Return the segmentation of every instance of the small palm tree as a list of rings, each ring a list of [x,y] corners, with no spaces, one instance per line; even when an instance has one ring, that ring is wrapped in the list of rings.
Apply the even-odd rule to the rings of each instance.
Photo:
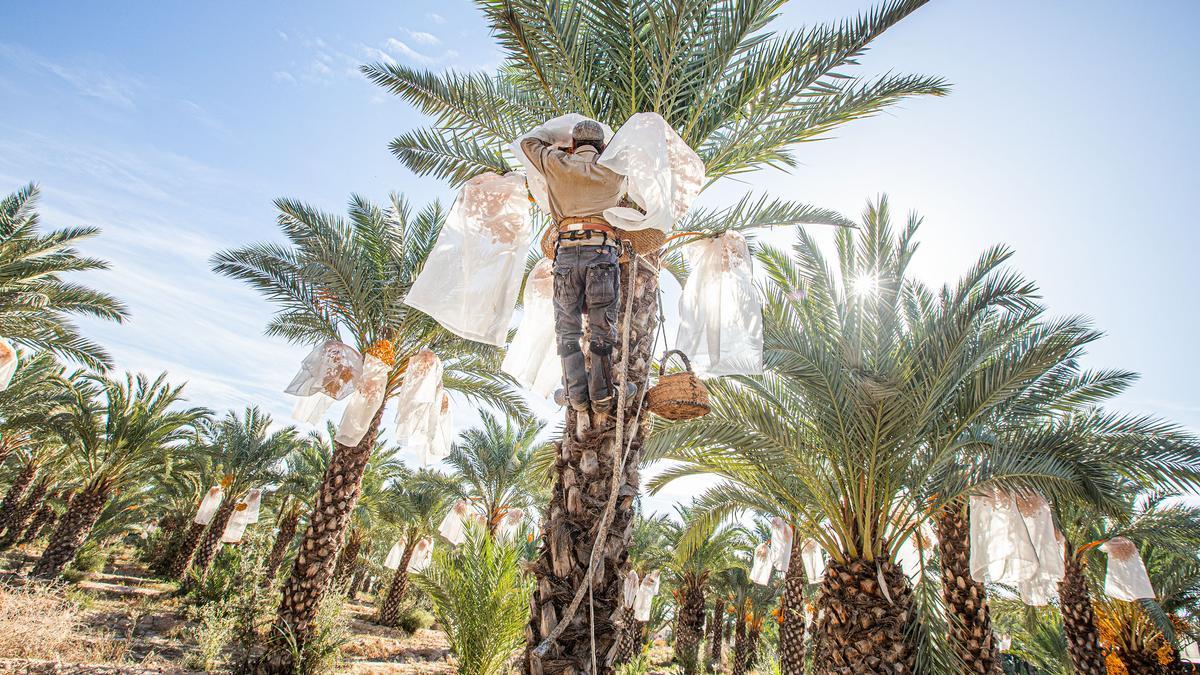
[[[46,423],[58,409],[70,400],[70,385],[63,368],[54,355],[48,352],[33,353],[18,349],[18,358],[22,365],[16,372],[7,389],[0,391],[0,466],[15,451],[32,443],[35,436],[45,436],[49,432]]]
[[[464,544],[453,550],[444,547],[435,550],[433,563],[428,570],[416,575],[416,583],[428,596],[440,623],[445,629],[460,672],[466,675],[488,675],[501,671],[524,639],[524,627],[528,619],[532,581],[521,569],[523,547],[521,542],[498,539],[479,532],[471,532]]]
[[[0,200],[0,335],[36,351],[46,351],[84,364],[91,368],[102,369],[110,364],[111,358],[105,349],[83,336],[72,319],[77,316],[93,317],[120,322],[128,316],[125,306],[112,296],[77,283],[67,281],[62,277],[68,273],[108,269],[108,263],[99,259],[81,256],[75,246],[82,241],[98,234],[99,229],[83,227],[41,232],[37,207],[39,188],[31,184]]]
[[[493,533],[505,515],[514,509],[526,510],[544,505],[546,498],[547,477],[538,465],[538,451],[542,446],[537,439],[545,424],[533,418],[509,418],[502,421],[492,414],[485,412],[481,414],[481,426],[464,431],[446,461],[450,468],[452,477],[460,481],[461,496],[473,500],[486,517],[489,529]]]
[[[54,579],[74,556],[95,525],[109,499],[122,490],[142,485],[161,464],[165,455],[188,439],[209,412],[202,408],[176,408],[182,400],[183,387],[167,384],[165,373],[152,380],[144,375],[128,375],[122,380],[112,380],[100,376],[79,374],[72,378],[72,401],[51,421],[58,429],[82,485],[72,498],[33,571],[35,577]]]
[[[209,456],[218,474],[223,476],[224,497],[217,511],[209,522],[206,533],[193,552],[183,550],[180,557],[186,562],[186,556],[191,558],[191,575],[198,580],[203,580],[216,553],[220,549],[222,535],[240,501],[249,491],[275,482],[281,476],[282,460],[298,446],[295,428],[290,426],[272,432],[273,419],[256,406],[247,407],[241,418],[232,410],[220,421],[212,425],[203,452]]]
[[[305,345],[343,339],[364,354],[370,348],[386,358],[391,351],[395,355],[383,402],[358,446],[335,445],[302,540],[302,547],[285,586],[276,621],[278,641],[262,663],[270,671],[289,670],[291,658],[290,640],[303,647],[322,599],[333,578],[335,565],[360,494],[363,476],[379,430],[386,401],[400,387],[408,362],[421,348],[431,348],[445,363],[444,386],[477,401],[493,404],[509,412],[524,412],[525,406],[499,371],[499,352],[448,333],[430,319],[401,303],[434,244],[442,223],[443,211],[435,204],[415,214],[399,196],[393,195],[390,205],[384,209],[355,196],[351,201],[349,220],[319,212],[297,201],[277,200],[279,225],[289,244],[265,243],[222,252],[213,257],[216,272],[245,282],[277,306],[277,313],[267,326],[267,334]]]
[[[391,143],[392,151],[414,172],[439,176],[458,184],[487,171],[506,173],[514,166],[503,149],[521,134],[555,116],[576,111],[616,128],[636,112],[659,112],[704,161],[710,186],[717,179],[769,166],[793,166],[795,144],[820,138],[847,122],[872,115],[908,96],[945,94],[947,87],[937,78],[889,74],[872,79],[846,76],[872,41],[920,7],[926,0],[893,0],[849,21],[788,32],[770,32],[783,0],[706,0],[684,3],[661,0],[546,3],[541,0],[478,2],[506,58],[497,74],[426,73],[393,63],[364,66],[367,77],[437,119],[434,127],[402,134]],[[584,448],[574,438],[574,419],[568,419],[541,555],[534,568],[539,580],[527,659],[571,660],[576,671],[586,670],[593,635],[569,615],[591,587],[596,615],[609,616],[618,609],[625,546],[603,546],[603,557],[554,562],[554,552],[582,550],[600,538],[612,472],[635,492],[643,427],[636,424],[627,450],[618,447],[614,422],[600,429]],[[614,379],[624,378],[646,391],[657,312],[659,256],[650,255],[648,263],[625,264],[617,326],[628,320],[632,338],[613,353]],[[747,197],[728,209],[694,212],[675,226],[680,230],[711,234],[725,230],[802,223],[849,224],[835,213],[792,202]],[[601,458],[601,472],[587,481],[597,487],[587,508],[567,508],[568,491],[579,481],[579,463],[593,452]],[[632,498],[617,505],[608,532],[626,534],[634,516]],[[614,623],[595,634],[598,651],[610,655],[621,629]],[[662,264],[679,274],[684,271],[678,238],[662,255]],[[555,641],[541,631],[538,614],[558,616]],[[633,420],[640,405],[630,400],[622,415]],[[625,466],[614,466],[609,457],[624,458]],[[587,569],[594,566],[604,576],[597,580]]]
[[[391,526],[384,531],[393,535],[390,539],[404,541],[398,566],[393,573],[380,606],[378,620],[381,625],[392,627],[399,625],[402,603],[407,594],[410,582],[409,564],[418,544],[422,539],[435,536],[440,522],[449,508],[457,488],[453,479],[428,471],[422,471],[397,481],[390,486],[384,499],[382,512],[383,520]]]

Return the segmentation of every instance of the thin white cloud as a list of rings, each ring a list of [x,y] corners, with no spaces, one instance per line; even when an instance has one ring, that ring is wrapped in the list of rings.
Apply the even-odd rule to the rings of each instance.
[[[277,30],[277,34],[284,42],[289,41],[289,37],[287,33],[281,30]]]
[[[6,61],[26,70],[51,74],[67,84],[79,95],[96,99],[113,106],[131,111],[136,109],[135,97],[137,92],[142,89],[141,82],[132,77],[111,74],[92,65],[81,66],[56,62],[41,56],[21,46],[0,42],[0,60]]]
[[[427,45],[437,45],[441,43],[441,40],[435,35],[428,32],[407,30],[405,30],[412,41],[418,44]]]
[[[389,38],[386,42],[386,49],[392,54],[410,61],[425,65],[432,65],[437,59],[417,51],[412,48],[404,42],[395,38]]]
[[[426,16],[432,21],[437,24],[444,24],[447,22],[446,18],[439,14],[435,13],[428,13]]]
[[[272,73],[272,76],[276,81],[290,83],[296,83],[296,78],[289,71],[277,70]]]

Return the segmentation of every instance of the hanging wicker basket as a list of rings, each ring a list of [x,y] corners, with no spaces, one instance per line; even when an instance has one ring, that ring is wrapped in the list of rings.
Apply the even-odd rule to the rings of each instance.
[[[659,364],[659,381],[645,393],[650,411],[661,417],[671,420],[688,420],[697,418],[710,413],[709,398],[706,386],[693,372],[687,356],[680,350],[672,350],[665,352]],[[668,359],[672,354],[678,355],[683,362],[685,371],[664,375],[665,366]]]

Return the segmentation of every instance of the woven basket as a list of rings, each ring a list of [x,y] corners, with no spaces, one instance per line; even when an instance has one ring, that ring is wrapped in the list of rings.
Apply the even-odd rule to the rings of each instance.
[[[642,255],[655,252],[663,246],[666,240],[666,235],[662,231],[652,228],[641,230],[627,230],[617,229],[617,235],[620,240],[629,241],[635,253]],[[540,244],[544,257],[554,260],[557,240],[557,229],[551,225],[546,228],[541,240]]]
[[[710,413],[709,399],[706,386],[693,372],[687,356],[679,350],[670,350],[664,354],[659,364],[659,381],[645,393],[649,410],[662,418],[672,420],[688,420],[697,418]],[[678,355],[684,363],[685,371],[663,375],[667,360],[673,354]]]

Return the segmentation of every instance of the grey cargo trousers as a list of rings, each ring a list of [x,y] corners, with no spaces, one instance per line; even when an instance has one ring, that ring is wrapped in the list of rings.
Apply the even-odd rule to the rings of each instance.
[[[616,325],[620,280],[617,248],[613,245],[577,245],[559,247],[554,264],[554,303],[558,354],[562,360],[568,398],[574,410],[587,410],[593,403],[598,411],[605,412],[611,404],[612,391],[611,374],[611,356],[617,336]],[[583,317],[587,315],[591,369],[587,369],[581,347],[583,332]]]

